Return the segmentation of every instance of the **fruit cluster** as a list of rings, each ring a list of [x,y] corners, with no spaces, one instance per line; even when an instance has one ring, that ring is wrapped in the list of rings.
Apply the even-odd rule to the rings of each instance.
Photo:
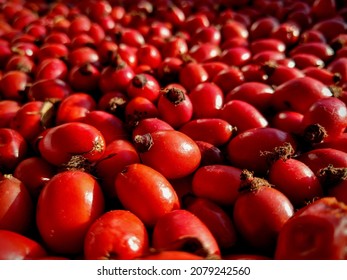
[[[74,1],[8,0],[0,3],[0,259],[347,259],[347,7],[341,0],[131,0]]]

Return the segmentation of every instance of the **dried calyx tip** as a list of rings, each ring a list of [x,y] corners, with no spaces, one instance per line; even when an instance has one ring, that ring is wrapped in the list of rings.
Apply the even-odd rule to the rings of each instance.
[[[134,144],[136,148],[139,152],[145,152],[149,150],[153,145],[153,139],[150,133],[146,133],[148,134],[140,135],[136,135],[133,140]]]
[[[271,187],[270,183],[266,180],[258,177],[254,177],[254,173],[253,172],[246,169],[245,169],[241,171],[240,178],[241,182],[239,190],[240,192],[245,191],[250,191],[252,192],[257,190],[261,187]]]
[[[271,164],[276,161],[280,159],[284,161],[289,159],[292,158],[295,152],[293,146],[288,142],[287,142],[282,145],[277,147],[276,147],[271,151],[265,151],[261,152],[261,156],[265,156],[270,165]]]

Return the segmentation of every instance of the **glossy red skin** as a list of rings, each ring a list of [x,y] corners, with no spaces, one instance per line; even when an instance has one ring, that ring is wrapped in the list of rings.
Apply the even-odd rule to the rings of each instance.
[[[42,157],[50,163],[57,166],[60,166],[68,163],[73,155],[82,156],[90,162],[94,162],[101,158],[104,152],[106,144],[103,136],[99,130],[92,126],[81,122],[71,122],[50,128],[40,141],[39,144],[39,150]]]
[[[299,43],[317,42],[325,43],[327,42],[325,37],[320,31],[311,29],[307,29],[309,30],[304,31],[301,33]]]
[[[327,41],[328,42],[330,42],[338,35],[346,33],[347,27],[345,21],[340,18],[336,17],[337,18],[329,18],[316,22],[312,27],[313,31],[314,30],[320,31],[323,34]]]
[[[325,168],[330,164],[336,167],[347,167],[347,153],[333,148],[316,148],[301,154],[296,158],[303,162],[316,174],[320,169]]]
[[[240,85],[244,82],[245,78],[242,71],[238,68],[232,67],[230,67],[226,69],[221,71],[217,74],[215,76],[212,80],[212,82],[216,84],[223,92],[225,94],[232,90],[236,87]]]
[[[144,118],[146,119],[139,120],[139,121],[133,129],[132,132],[132,137],[136,136],[137,135],[142,135],[147,133],[151,133],[162,130],[174,130],[174,129],[171,125],[164,121],[160,118]]]
[[[325,141],[316,145],[315,144],[315,148],[330,148],[342,151],[346,153],[347,153],[347,133],[343,133],[337,136],[332,139]]]
[[[204,258],[195,254],[183,251],[173,251],[169,250],[171,251],[159,251],[142,256],[136,259],[141,260],[203,260]]]
[[[155,46],[147,44],[145,44],[140,47],[137,52],[137,56],[138,64],[148,65],[151,69],[157,69],[161,63],[162,61],[162,57],[160,52]]]
[[[159,97],[160,93],[160,86],[158,82],[155,77],[149,74],[142,73],[144,74],[138,74],[133,77],[126,91],[130,99],[136,97],[144,97],[151,101],[151,102],[155,102]]]
[[[295,67],[291,67],[284,65],[279,64],[272,67],[270,66],[267,70],[265,67],[264,72],[267,74],[266,83],[272,86],[278,86],[288,81],[305,76],[301,70]]]
[[[244,168],[253,171],[257,174],[265,174],[268,169],[267,161],[265,157],[261,155],[261,152],[273,150],[276,147],[281,146],[286,142],[290,143],[295,151],[297,144],[291,134],[275,128],[269,127],[263,128],[254,128],[241,133],[234,137],[227,145],[227,155],[229,160],[233,166],[244,169]]]
[[[260,18],[254,21],[250,27],[250,29],[249,34],[252,40],[254,40],[262,38],[266,38],[270,36],[271,34],[279,25],[280,24],[277,18],[271,16],[267,16],[267,17]]]
[[[333,139],[344,132],[347,126],[347,109],[346,104],[342,101],[335,97],[321,99],[312,104],[304,115],[301,125],[303,131],[309,125],[318,123],[325,128],[327,135],[323,140]]]
[[[131,67],[127,65],[119,66],[121,65],[115,66],[110,65],[104,68],[101,73],[99,83],[100,90],[105,94],[106,92],[115,91],[122,91],[120,92],[126,91],[127,88],[135,74]]]
[[[138,65],[137,56],[136,54],[137,48],[124,44],[118,44],[119,47],[117,52],[122,60],[130,67],[133,69]]]
[[[326,85],[319,81],[309,77],[299,77],[301,78],[296,78],[286,82],[287,83],[282,84],[275,89],[272,100],[272,103],[276,111],[291,110],[301,113],[305,113],[314,102],[322,98],[332,97],[332,93]]]
[[[183,209],[179,209],[170,212],[160,218],[156,224],[153,231],[152,240],[153,247],[158,250],[180,250],[189,252],[199,254],[203,257],[210,256],[220,256],[220,249],[215,238],[205,224],[197,217],[189,211]]]
[[[191,41],[192,39],[193,44],[202,43],[211,43],[215,45],[219,45],[221,41],[221,35],[220,30],[215,26],[210,26],[212,25],[209,26],[200,28],[200,29],[195,32],[192,36]]]
[[[300,126],[303,118],[303,114],[293,111],[280,111],[271,119],[271,123],[270,126],[281,130],[286,132],[291,133],[298,135],[302,132],[301,131]]]
[[[112,210],[105,213],[96,220],[89,228],[84,240],[84,257],[88,260],[103,260],[107,259],[124,260],[128,260],[140,257],[148,252],[149,248],[149,240],[147,230],[141,220],[130,211],[122,210]]]
[[[264,115],[252,105],[244,101],[235,99],[236,100],[231,100],[224,104],[218,115],[222,119],[226,121],[235,128],[238,134],[253,128],[262,128],[268,126],[268,122]]]
[[[341,79],[338,76],[338,74],[333,74],[335,73],[331,72],[324,68],[320,68],[315,66],[309,66],[303,70],[303,72],[305,75],[316,79],[327,85],[332,86],[338,83],[337,81]]]
[[[0,92],[2,99],[18,101],[23,101],[25,96],[26,88],[29,82],[31,82],[31,78],[25,73],[18,70],[14,70],[8,72],[3,75],[0,81]]]
[[[85,117],[89,112],[96,109],[96,103],[92,96],[88,94],[81,92],[77,92],[68,96],[63,100],[61,102],[57,110],[55,120],[57,125],[63,124],[68,122],[79,121]]]
[[[60,59],[63,58],[67,58],[69,53],[68,47],[65,44],[61,43],[44,43],[39,49],[37,53],[37,57],[38,61],[42,61],[49,58],[56,58]]]
[[[159,112],[156,105],[151,101],[145,97],[137,96],[128,101],[125,107],[125,120],[131,124],[132,122],[147,118],[154,118],[159,117]]]
[[[192,104],[193,108],[193,119],[202,118],[214,118],[218,116],[219,112],[223,105],[224,101],[224,95],[222,90],[219,86],[212,82],[205,82],[198,85],[191,90],[188,94]]]
[[[99,56],[96,50],[93,49],[89,47],[80,47],[69,52],[68,55],[69,66],[83,65],[87,63],[91,63],[97,65],[99,62]]]
[[[49,99],[58,100],[62,100],[68,96],[72,93],[72,90],[68,83],[64,82],[63,80],[57,79],[46,79],[42,80],[39,80],[34,82],[31,86],[28,91],[28,99],[31,101],[45,101]]]
[[[0,230],[0,260],[20,260],[40,258],[45,257],[47,253],[43,246],[36,241],[18,233],[6,230]]]
[[[241,67],[251,61],[251,57],[252,55],[250,50],[246,47],[231,47],[226,49],[221,53],[220,57],[220,61],[229,65],[237,67]]]
[[[144,164],[151,167],[159,172],[168,179],[175,179],[187,176],[193,173],[199,166],[201,159],[201,154],[199,148],[193,139],[181,132],[174,130],[165,130],[151,133],[148,135],[141,136],[137,141],[142,141],[143,137],[150,137],[153,144],[147,149],[141,150],[141,143],[136,144],[136,136],[134,137],[135,145],[138,149],[141,160]],[[162,159],[166,158],[164,163]]]
[[[12,100],[1,100],[0,103],[0,128],[9,128],[12,120],[15,116],[18,111],[21,107],[21,105],[19,102]]]
[[[318,57],[312,54],[304,53],[299,53],[291,56],[295,63],[295,66],[296,68],[304,70],[308,68],[315,68],[322,69],[320,68],[325,66],[325,65],[324,61]],[[314,75],[313,78],[315,78]]]
[[[179,73],[179,81],[182,86],[189,91],[193,90],[193,89],[201,83],[203,83],[207,81],[209,77],[206,71],[203,67],[202,64],[194,62],[190,62],[182,66],[182,67]]]
[[[29,193],[25,185],[19,180],[11,175],[4,175],[6,176],[1,176],[0,181],[0,228],[4,230],[8,230],[13,231],[19,233],[26,233],[32,225],[34,213],[34,205]]]
[[[35,62],[30,58],[26,56],[20,55],[11,55],[11,57],[7,60],[5,68],[5,71],[8,72],[13,70],[17,70],[30,74],[34,73],[36,68]]]
[[[71,41],[67,34],[63,32],[59,31],[52,31],[51,33],[47,34],[47,35],[44,39],[44,43],[50,44],[51,43],[55,43],[59,44],[68,45],[70,42]]]
[[[127,166],[116,177],[114,186],[119,200],[125,209],[129,210],[139,218],[147,227],[153,227],[162,216],[176,209],[180,209],[180,203],[177,195],[174,189],[168,180],[160,173],[147,165],[139,163],[135,163]],[[135,192],[137,195],[133,196]]]
[[[40,192],[43,187],[56,173],[56,168],[40,157],[34,156],[22,160],[15,169],[13,174],[15,178],[19,179],[26,187],[30,194],[33,199],[36,200]]]
[[[128,165],[136,163],[140,163],[140,159],[138,154],[135,148],[131,142],[126,140],[121,139],[117,139],[108,144],[103,155],[100,159],[96,165],[96,172],[101,181],[101,186],[106,195],[107,199],[114,199],[116,196],[116,194],[114,186],[114,182],[117,175]]]
[[[311,43],[306,43],[297,45],[297,46],[290,51],[290,56],[301,53],[313,54],[322,60],[326,63],[327,62],[333,57],[334,53],[333,49],[327,44],[326,43],[314,42],[309,42]]]
[[[212,81],[215,76],[221,71],[227,69],[229,66],[226,64],[219,61],[209,61],[211,62],[206,62],[202,63],[202,65],[207,73],[209,78],[208,82],[209,81]]]
[[[275,28],[273,29],[270,35],[271,38],[279,39],[281,41],[286,44],[287,47],[293,45],[298,42],[298,41],[300,37],[300,29],[298,25],[293,22],[291,22],[287,21],[287,22],[278,23],[280,24]]]
[[[280,52],[284,52],[286,49],[286,45],[281,41],[277,39],[271,38],[263,38],[265,39],[261,39],[253,40],[250,45],[250,49],[253,55],[254,54],[259,53],[259,52],[267,50],[271,50]]]
[[[287,221],[293,216],[294,212],[293,206],[287,197],[279,191],[273,188],[266,186],[260,186],[256,190],[241,192],[234,204],[233,217],[234,224],[242,239],[243,239],[253,248],[269,254],[269,252],[271,255],[276,246],[276,240],[281,230]]]
[[[193,105],[191,101],[189,96],[182,90],[178,95],[170,96],[170,91],[166,91],[165,88],[160,95],[158,99],[157,107],[159,113],[160,119],[166,122],[171,126],[175,128],[178,128],[186,123],[192,119],[193,113]]]
[[[271,86],[265,83],[261,82],[244,82],[226,94],[225,99],[225,104],[231,100],[237,99],[248,103],[252,105],[262,112],[266,110],[270,105],[271,96],[275,90]]]
[[[203,166],[197,169],[197,171],[193,175],[192,186],[192,190],[194,194],[198,197],[209,199],[215,203],[221,206],[230,206],[234,204],[239,193],[238,191],[240,186],[241,180],[240,182],[241,169],[223,164],[213,164],[211,165]]]
[[[68,69],[67,65],[60,59],[58,58],[48,58],[43,60],[36,66],[35,73],[35,80],[50,79],[59,79],[63,80],[67,77]]]
[[[346,179],[342,179],[341,181],[334,185],[330,186],[328,184],[327,189],[327,196],[334,197],[340,202],[341,202],[347,205],[347,181]]]
[[[347,69],[346,65],[347,61],[347,57],[343,57],[335,59],[334,60],[330,62],[327,66],[327,70],[335,74],[336,72],[339,76],[340,74],[340,79],[341,79],[338,84],[342,84],[342,85],[347,82]]]
[[[225,40],[229,39],[230,38],[237,37],[248,38],[249,34],[249,33],[246,26],[242,23],[234,20],[227,22],[222,26],[221,31],[222,39]]]
[[[320,259],[331,260],[347,260],[346,252],[342,249],[346,247],[346,213],[347,209],[345,204],[338,202],[334,197],[326,197],[317,200],[296,212],[294,216],[283,227],[278,237],[278,241],[275,253],[275,259],[316,260]]]
[[[198,118],[200,119],[195,119],[188,122],[183,125],[179,129],[179,131],[187,135],[196,141],[203,141],[211,144],[215,146],[220,146],[225,144],[229,141],[233,134],[233,127],[226,121],[222,119],[216,118]]]
[[[125,128],[123,121],[119,118],[110,113],[99,110],[94,110],[94,111],[87,113],[85,117],[80,121],[93,126],[100,131],[104,138],[106,145],[117,139],[128,139],[128,134]]]
[[[208,27],[210,24],[209,20],[206,14],[200,13],[202,14],[193,14],[187,17],[183,24],[183,29],[189,33],[189,34],[193,34],[201,28]]]
[[[0,160],[0,164],[2,172],[7,172],[11,173],[18,164],[20,162],[26,157],[28,150],[28,144],[20,133],[10,128],[0,128],[0,153],[1,155]]]
[[[198,217],[209,229],[215,238],[220,248],[223,249],[230,248],[236,244],[237,238],[237,234],[235,228],[231,219],[227,213],[217,204],[205,198],[192,198],[191,200],[187,198],[185,209],[189,211]]]
[[[97,90],[99,85],[100,72],[97,67],[92,64],[84,64],[86,65],[79,66],[75,66],[70,69],[69,73],[67,78],[72,88],[75,92],[88,92],[93,93],[93,91]]]
[[[221,51],[218,45],[217,45],[210,43],[199,43],[201,44],[196,44],[191,47],[188,52],[188,55],[195,61],[199,63],[202,63],[210,61],[215,61],[220,59]]]
[[[284,160],[281,159],[277,160],[273,163],[269,169],[268,178],[269,183],[274,185],[274,189],[275,188],[279,190],[288,197],[292,204],[297,208],[299,208],[306,205],[306,204],[314,199],[323,197],[323,190],[318,178],[308,166],[302,162],[296,159],[292,158]]]
[[[221,149],[220,148],[215,146],[210,143],[203,141],[195,140],[197,141],[195,141],[199,148],[201,153],[201,158],[200,167],[203,166],[215,164],[224,164],[225,162],[225,158],[223,153]]]
[[[43,113],[42,109],[43,111],[45,104],[43,101],[29,101],[21,106],[12,120],[10,124],[10,127],[20,133],[29,144],[33,140],[45,129],[52,125],[53,123],[48,121],[46,123],[42,121]]]
[[[90,226],[104,211],[104,197],[101,189],[96,179],[89,174],[81,171],[66,171],[57,174],[47,183],[41,192],[38,201],[36,211],[36,222],[41,237],[48,248],[53,252],[59,254],[77,254],[83,252],[83,244],[86,233]]]

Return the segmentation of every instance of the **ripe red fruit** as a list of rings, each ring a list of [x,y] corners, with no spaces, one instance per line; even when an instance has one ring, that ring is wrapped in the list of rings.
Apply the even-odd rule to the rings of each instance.
[[[113,200],[116,196],[116,193],[114,187],[114,182],[117,175],[128,165],[135,163],[140,163],[140,159],[138,154],[133,144],[129,141],[122,139],[118,139],[109,143],[106,147],[105,151],[103,155],[98,161],[95,167],[98,178],[100,178],[101,186],[106,196],[109,200]]]
[[[158,100],[158,104],[157,105],[159,113],[160,118],[166,122],[174,128],[178,128],[186,123],[192,119],[193,113],[193,105],[191,101],[189,96],[182,90],[178,88],[174,87],[171,88],[167,87],[162,90]]]
[[[198,197],[209,199],[217,204],[221,206],[229,206],[233,205],[238,195],[238,191],[240,182],[241,169],[235,167],[222,164],[213,164],[200,167],[193,175],[192,182],[192,192]]]
[[[52,127],[47,131],[39,142],[39,150],[42,157],[53,165],[59,166],[66,165],[72,167],[78,167],[78,165],[86,162],[84,161],[94,162],[100,159],[104,152],[106,144],[103,136],[100,131],[91,125],[79,122],[72,122]]]
[[[144,74],[138,74],[133,77],[127,88],[127,93],[130,98],[138,97],[142,97],[146,98],[152,102],[156,102],[159,97],[160,91],[160,87],[158,82],[153,75],[142,73]]]
[[[6,230],[0,230],[0,260],[17,260],[34,259],[41,258],[47,256],[47,253],[43,246],[36,241],[27,237],[23,235],[12,231]]]
[[[335,97],[326,98],[320,99],[313,103],[310,107],[305,113],[302,120],[301,127],[304,138],[313,143],[317,143],[331,139],[333,139],[337,136],[341,135],[345,130],[347,126],[347,109],[346,104],[342,101]]]
[[[94,260],[115,260],[128,259],[128,260],[140,257],[148,252],[149,246],[148,233],[142,221],[130,211],[122,210],[111,210],[102,215],[91,225],[86,234],[84,241],[84,255],[85,259]]]
[[[146,226],[153,227],[163,215],[181,207],[176,192],[168,180],[160,173],[154,169],[146,165],[138,163],[127,165],[116,177],[114,186],[118,198],[124,208],[135,214]]]
[[[152,242],[154,248],[158,250],[180,250],[199,255],[203,257],[220,256],[220,249],[215,238],[213,236],[211,232],[201,220],[189,211],[182,209],[178,209],[166,214],[160,218],[153,229]]]
[[[322,98],[332,97],[332,93],[328,87],[321,82],[315,79],[308,77],[299,77],[286,82],[287,83],[282,84],[275,89],[272,100],[272,104],[277,111],[292,110],[301,113],[305,113],[314,102]]]
[[[236,100],[231,100],[224,104],[222,108],[219,113],[219,117],[227,122],[235,128],[236,133],[241,133],[250,129],[255,128],[263,128],[268,126],[268,122],[264,115],[252,105],[244,101],[235,99]]]
[[[45,186],[41,192],[38,201],[36,211],[36,216],[37,226],[41,237],[48,248],[53,252],[59,254],[79,254],[83,252],[83,245],[85,236],[90,226],[104,211],[104,197],[101,189],[98,183],[94,177],[84,172],[75,170],[73,171],[67,171],[56,174]]]
[[[275,147],[280,146],[287,142],[290,143],[295,151],[297,144],[291,134],[275,128],[269,127],[263,128],[256,128],[245,131],[237,135],[227,144],[227,155],[229,160],[233,166],[244,169],[245,168],[258,174],[264,175],[267,172],[268,168],[266,157],[262,156],[262,152],[273,150]]]
[[[201,83],[206,82],[209,78],[207,73],[202,64],[194,62],[190,62],[182,66],[181,70],[179,72],[179,81],[182,86],[189,91],[196,87],[197,86]]]
[[[19,102],[12,100],[1,100],[0,103],[0,128],[9,128],[11,122],[14,117],[19,109],[21,108],[21,104]]]
[[[233,213],[233,219],[235,226],[241,237],[253,248],[265,253],[272,254],[276,247],[276,240],[286,222],[293,216],[294,212],[293,206],[287,197],[279,191],[270,187],[269,183],[265,180],[254,176],[248,170],[244,170],[241,175],[241,192],[235,201]]]
[[[313,200],[323,196],[323,189],[318,178],[308,166],[302,162],[294,158],[293,157],[294,150],[292,148],[290,144],[287,143],[280,147],[276,147],[273,151],[266,152],[265,155],[271,163],[269,168],[268,177],[269,183],[273,185],[273,187],[277,189],[287,196],[288,198],[295,207],[300,208]]]
[[[13,231],[19,233],[26,234],[32,225],[34,213],[34,205],[29,193],[25,185],[19,180],[11,175],[1,175],[0,182],[0,229],[5,230]]]
[[[0,155],[1,153],[0,162],[0,167],[2,172],[7,172],[11,173],[20,162],[26,157],[28,150],[28,144],[20,133],[15,130],[8,128],[0,128]]]
[[[181,178],[193,173],[199,166],[201,159],[201,154],[199,148],[193,139],[181,132],[174,130],[168,130],[164,131],[159,131],[142,135],[136,135],[133,140],[136,148],[138,150],[141,160],[144,164],[149,166],[161,173],[164,176],[169,179]],[[163,163],[162,159],[166,159]]]
[[[188,95],[191,101],[193,108],[193,118],[213,118],[218,116],[219,111],[222,107],[224,102],[224,96],[223,92],[219,86],[214,83],[210,82],[205,82],[197,85],[196,87],[192,88]]]
[[[230,248],[234,246],[237,240],[237,234],[234,226],[232,221],[227,212],[223,210],[220,206],[206,198],[196,198],[192,197],[185,200],[185,209],[186,209],[198,217],[208,228],[211,232],[215,238],[218,244],[221,249],[226,249]]]
[[[338,201],[332,197],[327,197],[317,200],[296,212],[292,218],[285,224],[280,232],[275,253],[275,259],[304,259],[315,260],[319,259],[332,260],[346,260],[347,256],[344,250],[346,246],[346,217],[347,209],[346,205]]]
[[[29,157],[23,160],[18,164],[13,173],[14,177],[18,179],[25,185],[31,196],[36,202],[37,197],[46,183],[55,175],[57,171],[55,167],[40,157],[36,156],[32,156],[34,157]]]
[[[179,131],[187,135],[196,141],[203,141],[211,144],[215,146],[221,146],[227,143],[232,137],[234,132],[234,128],[226,121],[222,119],[216,118],[197,118],[186,123],[179,128]]]

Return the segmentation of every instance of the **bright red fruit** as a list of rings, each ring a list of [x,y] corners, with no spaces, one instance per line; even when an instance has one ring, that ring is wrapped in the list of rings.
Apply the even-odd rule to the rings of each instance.
[[[265,180],[257,177],[253,177],[252,173],[246,170],[244,170],[241,175],[241,179],[242,181],[240,190],[241,192],[234,204],[233,219],[235,226],[241,236],[251,247],[266,253],[271,253],[276,246],[276,240],[286,222],[293,216],[294,212],[293,206],[287,197],[279,191],[270,187],[269,183]]]
[[[89,174],[81,171],[66,171],[57,174],[47,183],[41,192],[38,201],[36,211],[36,216],[37,226],[41,237],[48,248],[53,252],[59,254],[79,254],[83,252],[84,238],[90,226],[104,211],[104,197],[101,189],[95,178]]]
[[[201,154],[199,148],[193,139],[181,132],[174,130],[167,130],[163,131],[159,131],[142,135],[136,135],[133,140],[136,148],[138,151],[142,162],[150,167],[151,167],[159,172],[168,179],[174,179],[183,177],[193,173],[199,166],[201,159]]]
[[[94,162],[101,158],[104,152],[106,144],[103,136],[100,131],[91,125],[79,122],[71,122],[50,128],[43,136],[39,143],[39,150],[42,157],[52,164],[57,166],[66,165],[70,163],[74,164],[76,160],[82,160],[86,160],[90,162]]]
[[[180,250],[196,254],[203,257],[214,256],[220,256],[220,249],[215,238],[213,236],[211,232],[207,227],[197,216],[186,210],[182,209],[178,209],[166,214],[159,219],[154,228],[152,238],[153,247],[158,250]]]
[[[16,260],[35,259],[44,257],[48,256],[46,250],[36,241],[18,233],[7,230],[0,230],[0,260]]]
[[[11,175],[1,175],[0,182],[0,229],[8,230],[20,233],[26,233],[32,225],[34,212],[34,205],[29,193],[25,185],[19,180]]]
[[[133,213],[147,226],[153,227],[162,216],[176,209],[180,209],[180,204],[176,192],[168,180],[160,173],[154,169],[146,165],[138,163],[127,165],[116,177],[115,182],[115,188],[118,199],[125,208]]]
[[[335,260],[346,260],[347,258],[344,248],[346,247],[346,217],[347,209],[346,205],[338,201],[332,197],[326,197],[321,199],[317,200],[296,212],[292,218],[284,225],[279,234],[275,255],[275,259],[293,259],[297,260],[301,259],[318,260],[316,259]]]
[[[129,211],[123,210],[112,210],[105,213],[96,220],[89,228],[84,240],[84,255],[85,259],[96,260],[102,260],[109,259],[113,260],[128,259],[134,259],[142,256],[148,252],[149,246],[148,234],[144,224],[139,218]]]

